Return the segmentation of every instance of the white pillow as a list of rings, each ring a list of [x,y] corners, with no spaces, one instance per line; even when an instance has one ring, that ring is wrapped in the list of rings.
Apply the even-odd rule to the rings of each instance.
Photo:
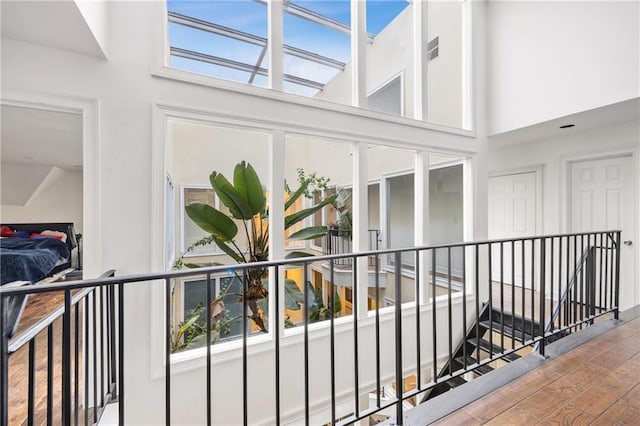
[[[66,242],[67,238],[67,234],[65,232],[61,232],[49,230],[45,230],[39,233],[42,235],[49,235],[55,237],[61,237],[61,241],[64,242]]]

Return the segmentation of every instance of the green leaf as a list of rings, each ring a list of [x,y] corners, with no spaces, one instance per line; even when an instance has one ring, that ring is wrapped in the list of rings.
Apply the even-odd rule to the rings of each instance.
[[[285,279],[285,308],[292,310],[299,310],[303,302],[304,304],[304,297],[302,292],[297,285],[296,282],[290,279]]]
[[[249,218],[259,213],[264,209],[266,202],[262,184],[253,167],[248,163],[242,162],[237,164],[234,170],[234,187],[243,198],[247,204],[251,215]]]
[[[294,204],[297,199],[304,193],[308,186],[308,182],[304,182],[289,198],[286,202],[285,205],[284,209],[285,211]]]
[[[299,251],[290,251],[292,252],[288,252],[285,256],[285,259],[293,259],[307,257],[313,257],[314,255],[310,253]]]
[[[337,196],[333,195],[325,199],[319,203],[313,206],[291,214],[285,217],[285,229],[287,229],[293,225],[310,216],[314,214],[321,209],[327,205],[335,202]]]
[[[289,236],[289,240],[306,240],[315,239],[327,235],[328,229],[326,226],[316,226],[304,228],[296,232]]]
[[[198,225],[201,229],[210,234],[223,241],[230,241],[235,237],[238,231],[236,224],[233,220],[218,210],[206,204],[200,203],[191,203],[185,207],[185,211],[192,221]]]
[[[246,261],[242,253],[239,252],[227,244],[223,241],[214,237],[214,243],[224,252],[237,262],[240,263],[245,263]]]
[[[244,220],[249,220],[253,216],[249,205],[247,202],[234,186],[221,174],[214,171],[210,176],[210,181],[213,188],[219,198],[228,209],[234,218]]]

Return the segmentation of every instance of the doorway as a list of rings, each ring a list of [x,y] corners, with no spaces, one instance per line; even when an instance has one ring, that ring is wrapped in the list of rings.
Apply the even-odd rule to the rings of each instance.
[[[577,161],[569,163],[569,195],[568,232],[622,230],[621,239],[624,242],[621,247],[620,286],[620,309],[624,310],[636,304],[638,296],[634,283],[635,273],[635,251],[633,238],[635,234],[635,194],[632,155],[627,155]]]

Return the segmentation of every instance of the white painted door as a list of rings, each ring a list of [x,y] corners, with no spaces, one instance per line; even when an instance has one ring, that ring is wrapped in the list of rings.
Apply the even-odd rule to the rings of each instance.
[[[630,241],[631,245],[621,245],[621,260],[620,283],[621,288],[620,303],[622,309],[628,308],[639,302],[634,283],[634,243],[633,238],[635,234],[634,203],[634,179],[631,156],[617,157],[571,163],[569,231],[574,232],[612,230],[622,230],[621,241]]]
[[[522,173],[489,177],[489,225],[488,230],[490,239],[518,238],[536,235],[536,173],[532,172]],[[515,254],[515,267],[512,271],[512,243],[504,243],[502,249],[502,271],[501,267],[500,245],[494,245],[492,252],[492,279],[497,282],[501,281],[510,285],[515,277],[515,285],[522,285],[522,272],[521,257],[522,243],[516,242],[513,247]],[[525,259],[530,259],[530,248],[528,242],[525,246]],[[525,282],[525,287],[530,287],[530,283]]]

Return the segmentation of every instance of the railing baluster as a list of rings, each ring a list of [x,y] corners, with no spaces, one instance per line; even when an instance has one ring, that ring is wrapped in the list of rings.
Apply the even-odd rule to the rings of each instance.
[[[242,372],[243,370],[242,378],[243,400],[243,425],[246,426],[248,425],[248,368],[247,342],[249,321],[248,322],[247,289],[248,287],[247,282],[248,278],[246,269],[243,269],[242,284],[243,313],[242,317],[243,321],[242,352]],[[276,280],[278,279],[276,274]]]
[[[376,400],[377,408],[381,408],[381,400],[380,396],[381,388],[381,370],[380,347],[380,317],[379,313],[380,309],[380,293],[379,270],[379,256],[377,253],[375,256],[375,296],[376,300],[375,323],[375,334],[376,366]]]
[[[74,305],[75,314],[74,321],[74,377],[74,418],[75,426],[79,424],[79,356],[79,302]]]
[[[36,340],[34,336],[29,342],[28,367],[28,411],[27,424],[30,426],[34,426],[35,414],[35,362]]]
[[[505,329],[504,308],[504,243],[500,241],[500,322],[501,332],[500,336],[501,352],[504,352],[504,333]]]
[[[62,340],[62,421],[66,426],[71,424],[71,289],[66,289],[64,293],[63,335]]]
[[[98,291],[100,295],[100,364],[101,402],[101,407],[105,407],[106,403],[105,398],[106,389],[105,388],[106,385],[105,380],[105,346],[106,336],[104,323],[105,317],[104,289],[105,288],[101,286]]]
[[[475,311],[476,339],[476,358],[479,362],[481,360],[480,355],[480,304],[479,285],[480,281],[479,272],[479,254],[480,246],[477,244],[474,245],[475,257]]]
[[[547,239],[543,237],[540,241],[540,284],[539,288],[540,294],[540,315],[539,319],[540,339],[539,352],[543,357],[545,354],[545,307],[546,303],[545,299],[546,291],[545,285],[546,279],[546,245]]]
[[[83,347],[84,351],[84,379],[83,383],[84,395],[84,420],[85,426],[89,426],[89,354],[89,293],[83,298],[84,320],[84,343]]]
[[[453,331],[452,302],[452,289],[451,256],[451,249],[449,246],[447,249],[447,276],[448,296],[447,300],[448,330],[448,345],[449,373],[452,374],[453,364]]]
[[[462,321],[463,327],[464,338],[463,345],[463,364],[465,371],[467,368],[467,343],[466,339],[467,331],[467,317],[466,288],[466,246],[462,246],[462,299],[463,323]]]
[[[420,288],[420,261],[419,250],[415,250],[415,302],[416,324],[416,389],[421,390],[421,355],[420,310],[421,305]]]
[[[616,237],[615,245],[616,253],[616,260],[615,283],[615,306],[614,317],[617,321],[619,318],[619,311],[620,307],[619,303],[620,285],[620,271],[621,245],[622,242],[621,237],[621,233],[622,232],[618,231],[615,233]]]
[[[304,394],[305,426],[309,426],[310,417],[309,402],[309,336],[308,325],[309,321],[308,304],[308,296],[309,285],[308,270],[309,266],[307,262],[303,262],[304,269],[303,274],[303,296],[304,302],[303,307],[304,329],[304,385],[305,389]]]
[[[2,373],[0,376],[0,409],[0,426],[8,426],[8,334],[6,330],[9,326],[7,322],[8,309],[7,305],[8,301],[8,297],[0,294],[0,372]]]
[[[164,388],[165,396],[165,424],[168,426],[171,424],[171,359],[170,361],[171,353],[171,291],[171,279],[167,278],[165,280],[165,390]]]
[[[359,401],[359,370],[358,353],[359,349],[358,338],[358,316],[359,312],[358,307],[358,263],[356,258],[352,256],[352,269],[353,273],[352,288],[352,316],[353,322],[354,352],[354,380],[355,402],[354,407],[355,417],[358,418],[360,410]]]
[[[124,285],[121,281],[118,285],[118,352],[118,406],[119,426],[125,426],[125,387],[124,344]]]
[[[395,338],[395,375],[397,400],[396,409],[396,425],[403,425],[403,393],[402,358],[402,318],[401,309],[402,305],[401,266],[401,252],[395,252]]]
[[[437,293],[436,280],[436,269],[437,253],[437,249],[433,248],[435,249],[431,249],[432,259],[431,267],[432,277],[432,326],[433,366],[433,379],[434,383],[438,383],[438,370],[437,347],[437,336],[436,332],[437,326],[437,316],[436,297]]]
[[[335,315],[334,278],[334,262],[330,261],[330,293],[329,297],[330,303],[330,360],[331,398],[331,423],[335,425],[336,413],[336,393],[335,389],[336,385],[335,380],[335,338],[334,319]]]
[[[274,343],[275,347],[275,398],[276,424],[281,424],[280,419],[280,344],[280,285],[279,266],[276,265],[274,269],[275,279],[275,303],[274,322],[274,335],[275,339]]]
[[[550,240],[550,265],[549,269],[550,269],[549,275],[550,281],[550,288],[549,292],[550,296],[550,313],[553,314],[553,310],[554,278],[554,253],[555,239],[552,237]],[[550,324],[551,327],[550,332],[554,332],[554,323],[552,320]],[[545,325],[546,321],[543,316],[543,321],[541,321],[541,326]]]
[[[110,339],[110,369],[111,373],[109,386],[112,397],[112,401],[116,390],[115,391],[116,377],[116,341],[115,312],[115,290],[114,285],[108,285],[109,309],[111,314],[108,323]]]
[[[585,278],[586,272],[584,266],[580,265],[581,269],[580,270],[580,278],[578,287],[580,304],[579,303],[580,321],[580,329],[584,328],[582,322],[585,317],[584,315],[585,293],[584,289],[585,285]],[[580,253],[584,253],[584,236],[580,234]]]
[[[206,305],[207,303],[206,312],[206,356],[206,399],[207,397],[206,407],[207,425],[211,426],[212,422],[212,411],[211,402],[212,398],[211,377],[211,314],[212,316],[211,307],[211,286],[212,282],[211,277],[211,273],[207,273],[206,278]]]
[[[515,349],[516,324],[515,321],[516,316],[515,305],[515,251],[515,240],[512,240],[511,243],[511,295],[511,316],[512,322],[511,324],[512,328],[511,349]]]
[[[53,424],[53,384],[54,380],[53,375],[54,353],[54,345],[53,324],[50,324],[47,328],[47,425],[49,426]]]
[[[557,297],[558,303],[558,317],[557,321],[558,329],[562,329],[562,308],[561,304],[562,302],[561,298],[562,278],[562,266],[564,262],[562,262],[562,252],[563,254],[562,245],[563,237],[559,237],[558,254],[558,267],[557,271],[558,271],[557,281],[558,283],[557,287],[558,299]]]
[[[488,288],[489,322],[489,359],[493,359],[493,293],[493,280],[492,273],[493,275],[492,261],[493,263],[492,256],[493,247],[492,243],[488,243]]]
[[[93,424],[97,423],[98,419],[97,415],[98,407],[98,395],[97,384],[98,380],[97,367],[97,320],[97,296],[98,288],[96,287],[91,291],[92,299],[92,329],[93,357]]]
[[[521,318],[522,328],[521,332],[522,336],[522,343],[526,342],[525,341],[526,319],[526,281],[526,247],[525,249],[526,240],[522,239],[521,242],[521,269],[522,267],[521,276]]]
[[[603,284],[603,255],[604,233],[598,233],[600,241],[598,245],[599,261],[599,272],[598,276],[599,292],[599,306],[606,309],[607,308],[605,300],[605,290]]]
[[[531,310],[531,336],[533,340],[535,337],[535,290],[536,286],[535,285],[535,239],[531,239],[531,290],[530,294]]]

